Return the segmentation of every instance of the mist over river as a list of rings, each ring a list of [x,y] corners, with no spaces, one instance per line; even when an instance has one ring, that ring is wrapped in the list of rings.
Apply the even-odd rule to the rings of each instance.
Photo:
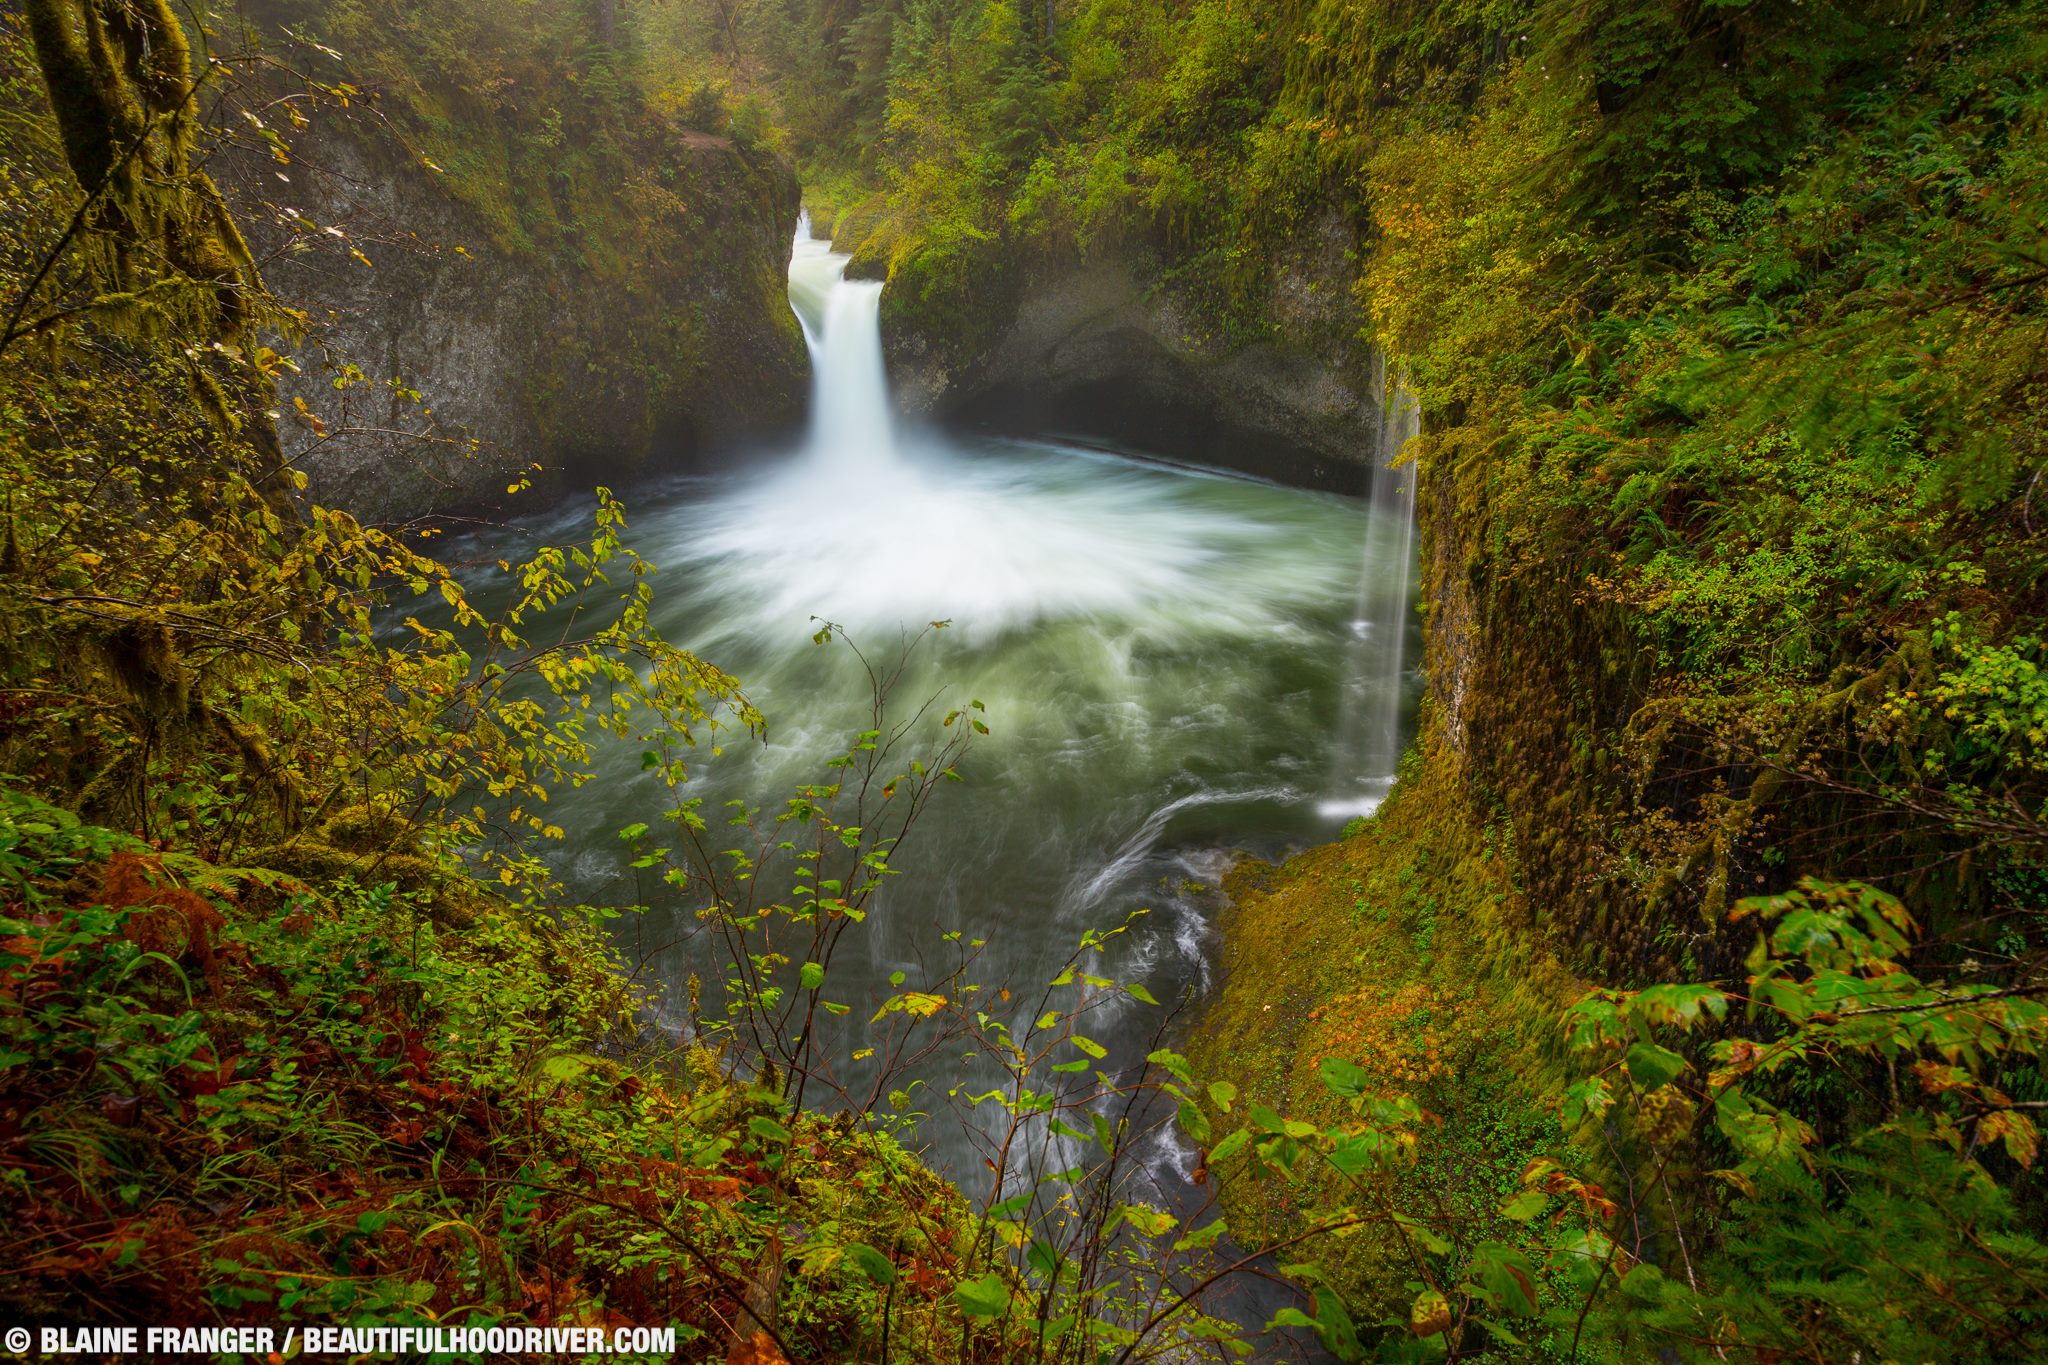
[[[974,976],[1029,1008],[1084,932],[1150,910],[1098,970],[1143,983],[1167,1006],[1209,987],[1214,883],[1237,849],[1268,852],[1329,837],[1384,793],[1409,717],[1415,649],[1407,500],[1346,498],[1044,441],[971,440],[897,430],[888,399],[877,320],[880,285],[843,280],[844,259],[799,232],[790,297],[811,344],[816,374],[812,432],[803,447],[730,476],[630,489],[628,541],[658,568],[656,624],[668,638],[735,675],[768,721],[764,743],[727,730],[723,757],[695,756],[689,786],[709,819],[731,799],[773,809],[800,785],[830,779],[825,763],[871,725],[867,671],[846,643],[813,644],[820,619],[838,624],[869,661],[891,665],[928,622],[951,622],[918,642],[891,694],[900,720],[935,698],[934,717],[978,699],[987,726],[894,859],[899,872],[832,963],[829,994],[854,1006],[830,1047],[847,1056],[897,971],[916,990],[946,931],[989,940]],[[662,793],[641,778],[638,745],[605,753],[601,778],[551,801],[548,818],[572,832],[564,872],[582,897],[650,907],[617,923],[626,954],[667,987],[669,1020],[684,1023],[683,981],[698,971],[711,1009],[721,973],[683,895],[628,867],[619,828],[658,820]],[[921,1095],[917,1107],[935,1111],[915,1138],[937,1170],[964,1179],[980,1164],[970,1131]],[[1140,1059],[1162,1016],[1125,1000],[1088,1030],[1124,1061]],[[516,528],[519,540],[571,541],[588,527],[589,506],[571,504]],[[1161,1174],[1181,1157],[1162,1145]]]

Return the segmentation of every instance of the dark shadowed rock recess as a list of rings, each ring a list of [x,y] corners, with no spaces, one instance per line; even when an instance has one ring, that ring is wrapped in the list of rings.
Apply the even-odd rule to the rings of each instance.
[[[1348,294],[1346,254],[1353,237],[1348,220],[1333,214],[1271,265],[1261,335],[1249,341],[1222,337],[1148,259],[1115,255],[1084,261],[1037,261],[1011,266],[976,282],[974,325],[956,330],[918,315],[914,301],[883,296],[883,324],[894,386],[902,406],[955,429],[1000,434],[1057,436],[1180,461],[1236,470],[1294,485],[1364,494],[1380,461],[1383,397],[1375,355],[1357,337]],[[851,273],[882,277],[884,255],[857,251]]]

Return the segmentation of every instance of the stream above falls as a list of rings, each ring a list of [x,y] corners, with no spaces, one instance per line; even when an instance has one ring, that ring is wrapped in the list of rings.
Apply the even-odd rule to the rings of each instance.
[[[694,764],[690,787],[708,814],[736,798],[773,808],[871,724],[866,672],[852,649],[812,643],[820,620],[836,623],[870,660],[893,660],[928,622],[951,623],[919,641],[893,691],[898,706],[983,704],[988,726],[894,860],[899,871],[832,965],[832,993],[854,1005],[836,1045],[850,1051],[897,971],[913,990],[945,932],[988,939],[976,976],[1032,1001],[1084,933],[1150,911],[1117,945],[1105,974],[1143,982],[1162,1003],[1198,996],[1212,985],[1214,885],[1239,849],[1267,854],[1328,838],[1383,796],[1412,716],[1418,629],[1412,604],[1412,508],[1399,471],[1384,471],[1380,496],[1359,500],[1045,441],[968,440],[900,429],[890,407],[878,325],[880,284],[843,279],[845,259],[799,231],[789,291],[815,360],[812,429],[802,446],[736,474],[641,487],[628,497],[630,543],[658,568],[656,624],[668,637],[736,676],[769,721],[764,742],[727,734],[723,757]],[[658,818],[658,793],[640,783],[638,747],[604,754],[601,778],[550,802],[550,819],[575,833],[565,874],[581,896],[650,907],[618,923],[625,954],[668,990],[675,1023],[691,972],[718,979],[681,894],[627,868],[615,830]],[[935,1117],[916,1132],[928,1163],[957,1179],[980,1165],[972,1126]],[[1126,1000],[1129,1017],[1095,1021],[1090,1033],[1136,1060],[1160,1021]],[[517,528],[529,541],[571,541],[588,523],[588,505],[567,505]],[[1162,1145],[1161,1175],[1191,1156]]]

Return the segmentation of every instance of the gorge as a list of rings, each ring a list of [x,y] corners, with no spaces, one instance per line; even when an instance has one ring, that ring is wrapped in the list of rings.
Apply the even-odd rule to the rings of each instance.
[[[945,932],[988,939],[978,970],[987,984],[1033,1000],[1084,934],[1150,912],[1097,970],[1143,982],[1162,1001],[1200,1000],[1211,984],[1208,912],[1222,868],[1245,848],[1271,853],[1328,838],[1384,796],[1412,717],[1419,626],[1413,608],[1410,479],[1388,469],[1383,498],[1362,501],[1051,442],[962,437],[898,424],[887,385],[878,320],[881,283],[843,279],[847,257],[812,238],[805,218],[794,241],[790,295],[811,347],[814,375],[810,432],[800,449],[723,476],[685,479],[632,493],[630,543],[660,571],[659,628],[738,677],[768,719],[765,744],[730,743],[719,760],[699,763],[688,789],[709,808],[762,800],[830,776],[821,764],[871,721],[867,668],[893,672],[892,711],[983,705],[990,733],[960,765],[965,782],[935,802],[892,862],[902,877],[872,907],[855,954],[834,963],[833,986],[861,1020],[890,994],[890,973],[910,972],[914,989]],[[551,819],[577,833],[570,880],[584,897],[631,902],[648,894],[606,848],[606,832],[649,818],[636,749],[602,755],[596,782],[551,801]],[[574,503],[488,543],[486,558],[519,557],[521,542],[556,543],[589,517]],[[676,1012],[692,971],[714,980],[719,964],[685,947],[641,964]],[[624,943],[690,941],[691,903],[658,896]],[[917,1134],[937,1170],[967,1176],[978,1154],[941,1120]],[[1097,1019],[1097,1040],[1141,1056],[1157,1018]],[[863,652],[818,648],[811,635],[829,621]],[[830,1044],[843,1054],[867,1041],[852,1027]],[[930,621],[948,627],[910,646]]]
[[[2048,1357],[2048,1180],[2038,1159],[2048,1071],[2048,522],[2042,518],[2048,14],[2040,3],[1273,0],[251,0],[23,0],[0,21],[0,977],[0,1320],[56,1327],[575,1329],[626,1356],[748,1365],[1266,1360],[1999,1365]]]

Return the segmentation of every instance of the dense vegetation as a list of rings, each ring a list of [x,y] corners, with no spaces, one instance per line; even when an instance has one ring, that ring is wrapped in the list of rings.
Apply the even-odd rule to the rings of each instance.
[[[677,1324],[690,1359],[1082,1359],[1242,1346],[1192,1292],[1271,1245],[1304,1305],[1279,1314],[1340,1359],[2006,1361],[2043,1355],[2048,1205],[2036,1171],[2044,1015],[2041,458],[2048,18],[2036,4],[1412,5],[1331,0],[730,0],[660,5],[312,6],[340,56],[291,41],[197,59],[176,14],[153,0],[28,0],[0,32],[0,452],[8,487],[0,592],[0,1299],[20,1321]],[[1141,258],[1227,337],[1257,336],[1287,244],[1314,223],[1342,222],[1358,325],[1418,397],[1433,699],[1395,800],[1343,843],[1236,879],[1229,987],[1191,1049],[1117,1071],[1080,1029],[1099,978],[1087,939],[1028,1031],[985,1011],[972,955],[872,1007],[884,1066],[971,1050],[1005,1159],[975,1206],[905,1157],[887,1083],[853,1094],[812,1040],[836,953],[980,719],[971,709],[918,728],[879,717],[792,799],[713,832],[686,779],[758,720],[734,681],[647,629],[652,576],[605,496],[591,540],[510,567],[514,604],[490,617],[417,545],[301,502],[278,440],[276,386],[303,318],[268,290],[205,161],[223,127],[255,127],[288,165],[292,127],[374,90],[408,154],[443,163],[505,249],[571,252],[595,272],[631,272],[634,213],[579,219],[581,198],[669,211],[646,117],[802,157],[819,203],[891,278],[892,322],[972,347],[1031,269],[1102,252]],[[602,929],[548,874],[545,799],[611,741],[644,748],[650,805],[620,847],[702,909],[733,967],[688,1004],[694,1047],[648,1026]],[[1199,1142],[1222,1209],[1180,1218],[1130,1197],[1118,1178],[1146,1124],[1167,1120]]]

